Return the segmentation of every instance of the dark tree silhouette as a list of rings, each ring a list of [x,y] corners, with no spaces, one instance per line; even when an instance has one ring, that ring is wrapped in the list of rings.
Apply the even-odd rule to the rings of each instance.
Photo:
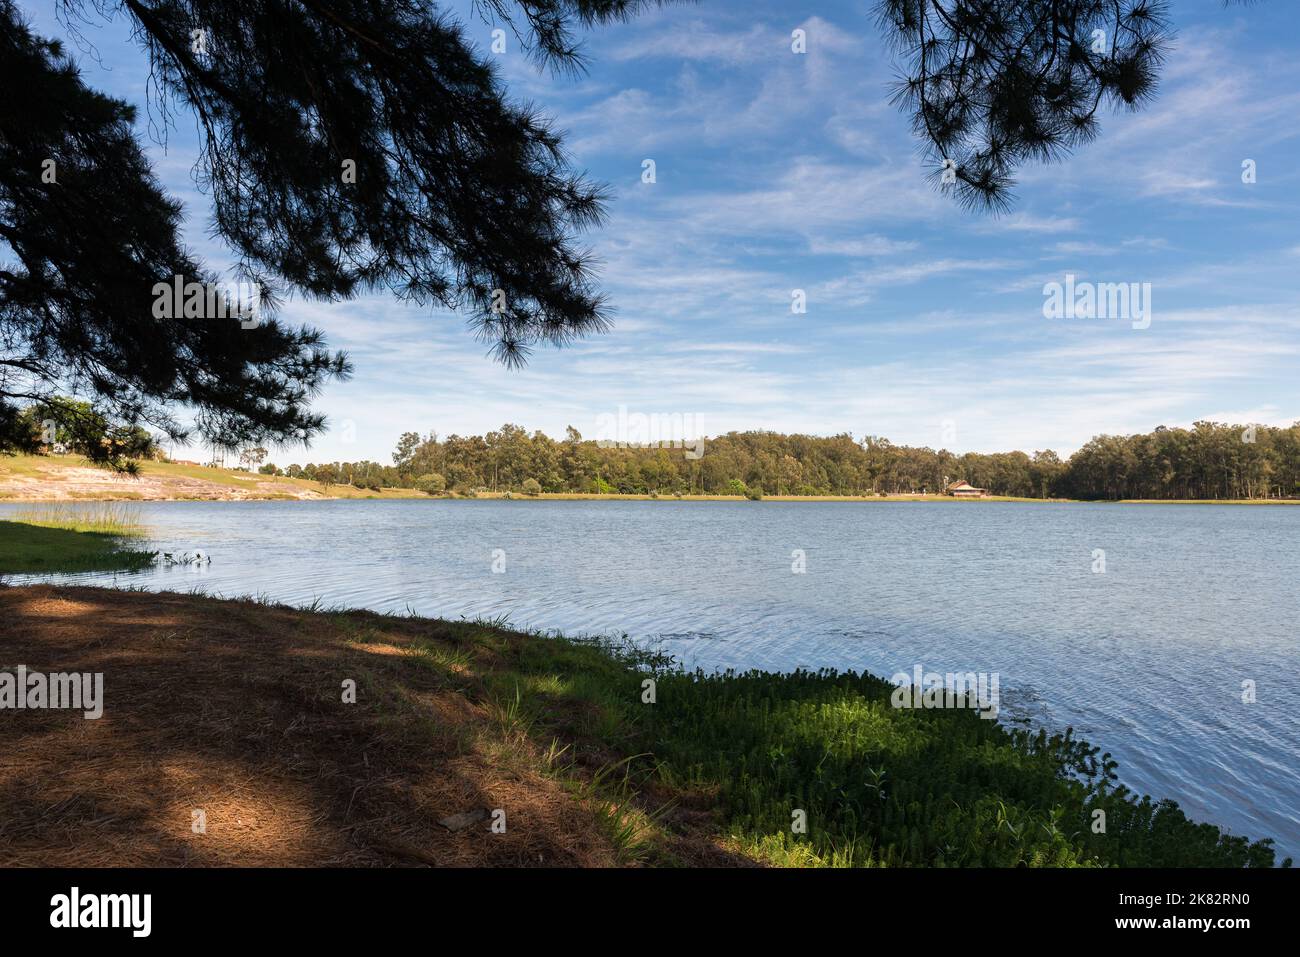
[[[1052,161],[1098,134],[1097,112],[1106,104],[1136,109],[1154,93],[1158,71],[1169,37],[1164,0],[880,0],[878,14],[882,28],[907,63],[907,74],[896,89],[896,100],[909,111],[940,186],[967,207],[1006,209],[1017,168],[1027,161]]]
[[[306,402],[327,378],[348,374],[346,357],[326,353],[318,331],[287,329],[270,318],[278,288],[332,300],[383,287],[419,303],[435,302],[462,310],[506,363],[520,363],[535,342],[560,343],[607,326],[604,299],[594,290],[588,253],[576,246],[576,234],[600,220],[604,194],[572,169],[555,134],[531,108],[510,104],[489,60],[435,4],[408,0],[58,0],[61,17],[75,35],[80,24],[125,11],[152,65],[152,88],[165,130],[175,103],[194,112],[204,140],[197,178],[212,193],[214,231],[235,250],[238,273],[262,290],[262,322],[251,330],[232,320],[159,320],[150,312],[155,284],[177,275],[202,283],[215,280],[179,243],[180,208],[162,193],[132,134],[133,108],[88,89],[56,43],[43,42],[23,26],[11,0],[0,0],[4,89],[24,92],[0,103],[0,244],[15,263],[0,270],[0,449],[33,448],[39,441],[17,404],[48,401],[58,390],[91,393],[118,423],[149,422],[176,439],[188,434],[169,409],[187,403],[205,440],[226,449],[270,441],[306,440],[324,426]],[[535,60],[557,69],[579,69],[582,61],[574,30],[633,15],[647,0],[486,0],[484,12],[509,27]],[[62,423],[81,440],[88,423]],[[43,180],[46,161],[53,161],[54,181]]]
[[[19,20],[13,4],[0,3],[0,127],[0,235],[12,260],[0,265],[0,448],[28,448],[41,439],[18,413],[17,403],[45,403],[59,390],[94,392],[120,422],[149,421],[176,438],[186,433],[168,410],[172,402],[190,405],[200,431],[226,446],[307,438],[322,427],[323,418],[308,411],[307,400],[327,377],[347,374],[346,359],[323,351],[316,330],[286,328],[262,310],[263,320],[256,328],[242,328],[239,318],[189,320],[156,318],[152,308],[154,284],[179,274],[199,283],[214,279],[177,241],[180,207],[162,193],[132,134],[132,107],[88,89],[57,44],[36,38]],[[87,456],[111,464],[121,464],[109,435],[109,443],[85,442]],[[86,422],[62,421],[58,426],[83,439]]]
[[[200,178],[211,188],[217,227],[252,273],[273,273],[308,294],[330,298],[383,287],[421,304],[438,303],[463,311],[501,360],[517,365],[539,341],[560,344],[607,327],[605,301],[593,286],[590,255],[575,237],[602,219],[604,191],[573,170],[557,135],[533,109],[510,102],[487,54],[475,50],[461,25],[419,0],[120,0],[150,58],[154,78],[164,97],[181,102],[197,115],[204,139]],[[496,0],[487,4],[540,61],[562,68],[581,65],[571,28],[628,16],[645,4],[640,0],[531,0],[516,5]]]

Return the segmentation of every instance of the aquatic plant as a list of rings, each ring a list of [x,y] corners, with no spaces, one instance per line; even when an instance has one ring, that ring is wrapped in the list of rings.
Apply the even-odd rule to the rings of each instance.
[[[147,532],[137,512],[129,506],[113,501],[100,501],[91,503],[63,504],[46,504],[24,508],[11,515],[13,521],[36,526],[78,532],[108,535],[139,537]]]
[[[660,803],[666,793],[686,805],[710,807],[722,831],[752,854],[782,865],[844,866],[1269,867],[1276,861],[1271,839],[1253,841],[1189,819],[1173,801],[1135,795],[1119,783],[1116,761],[1070,731],[1056,735],[1007,728],[966,709],[899,709],[891,706],[892,684],[869,674],[833,671],[690,673],[675,668],[661,652],[640,650],[629,641],[558,639],[514,645],[523,672],[554,675],[566,698],[584,702],[578,727],[546,722],[546,717],[570,713],[546,693],[530,708],[545,736],[564,731],[596,737],[604,747],[645,755],[629,763],[629,777]],[[645,701],[645,680],[654,680],[653,704]],[[802,833],[792,825],[797,816],[807,823]],[[536,685],[520,681],[510,687],[528,690]]]

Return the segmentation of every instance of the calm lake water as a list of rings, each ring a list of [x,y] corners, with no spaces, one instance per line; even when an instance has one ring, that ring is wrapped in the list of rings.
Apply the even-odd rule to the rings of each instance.
[[[1300,569],[1300,507],[974,503],[773,503],[440,501],[151,503],[138,508],[160,550],[207,552],[212,563],[132,574],[63,576],[61,580],[238,595],[260,594],[290,604],[324,603],[453,618],[508,616],[515,625],[580,633],[622,633],[661,644],[691,667],[789,669],[799,666],[864,669],[885,677],[922,665],[927,671],[999,673],[1002,718],[1060,730],[1069,725],[1119,760],[1121,780],[1136,790],[1176,800],[1192,816],[1252,837],[1274,836],[1282,856],[1300,857],[1300,643],[1297,639]],[[1255,681],[1257,703],[1242,703],[1242,682]],[[806,572],[793,573],[794,550],[804,551]],[[1094,572],[1096,548],[1104,551],[1105,573]]]

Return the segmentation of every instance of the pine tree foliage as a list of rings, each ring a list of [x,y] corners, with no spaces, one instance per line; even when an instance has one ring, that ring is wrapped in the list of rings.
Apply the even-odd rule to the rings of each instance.
[[[578,237],[603,219],[607,191],[577,172],[555,132],[537,109],[510,100],[488,52],[473,44],[468,29],[430,3],[404,0],[123,0],[119,5],[132,19],[164,105],[179,104],[197,116],[203,144],[198,176],[211,193],[217,229],[253,273],[277,276],[305,294],[332,299],[384,288],[416,303],[458,309],[506,364],[519,365],[537,343],[561,344],[608,328],[608,309],[595,285],[592,255]],[[645,4],[626,0],[572,0],[510,4],[497,0],[486,5],[539,61],[561,68],[580,68],[581,53],[573,38],[574,29],[629,16]]]
[[[908,111],[941,187],[966,207],[1006,209],[1017,168],[1027,162],[1052,162],[1099,135],[1098,112],[1107,105],[1136,110],[1155,94],[1158,72],[1170,40],[1167,6],[1162,0],[881,0],[877,7],[879,23],[905,64],[905,74],[896,87],[895,100]]]
[[[303,440],[321,429],[323,418],[309,409],[309,399],[326,379],[348,373],[345,358],[327,353],[316,330],[288,328],[274,319],[269,301],[257,328],[244,328],[238,316],[185,321],[154,316],[154,286],[179,274],[200,283],[217,279],[178,241],[181,208],[160,189],[133,134],[131,106],[88,88],[58,44],[37,38],[21,21],[12,2],[0,2],[0,87],[11,92],[0,100],[0,238],[9,253],[0,264],[0,447],[30,448],[42,439],[20,422],[18,405],[49,401],[61,390],[94,394],[120,423],[150,422],[176,437],[187,431],[169,409],[176,403],[188,404],[202,433],[231,447],[264,441]],[[112,464],[111,446],[89,443],[86,455]]]

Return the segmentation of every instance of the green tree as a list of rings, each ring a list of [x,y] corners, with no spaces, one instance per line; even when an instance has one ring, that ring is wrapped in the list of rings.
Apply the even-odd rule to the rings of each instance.
[[[435,473],[429,473],[420,476],[417,480],[415,487],[420,490],[430,495],[438,495],[443,494],[446,490],[446,481],[443,475]]]
[[[59,449],[80,454],[95,462],[128,472],[138,472],[138,460],[154,457],[159,451],[153,435],[139,425],[116,425],[90,403],[58,396],[52,396],[25,407],[15,418],[16,427],[25,435],[36,440],[25,446],[28,451],[51,451]]]
[[[19,400],[49,401],[66,381],[84,384],[94,396],[96,412],[124,426],[150,422],[174,439],[187,433],[168,411],[173,402],[189,405],[203,434],[231,449],[266,438],[303,439],[319,431],[324,419],[307,411],[306,400],[326,379],[347,375],[346,360],[325,353],[314,330],[288,330],[269,316],[255,329],[241,329],[238,317],[192,321],[158,318],[153,307],[155,284],[179,274],[202,282],[214,279],[183,248],[178,237],[180,207],[160,190],[132,133],[133,107],[89,89],[58,43],[40,39],[22,24],[12,1],[0,0],[0,86],[23,95],[0,98],[0,237],[14,261],[0,264],[0,431],[1,448],[12,448]],[[87,446],[84,453],[94,461],[121,467],[123,461],[111,436],[107,444]]]
[[[405,432],[399,438],[398,443],[393,455],[394,463],[401,469],[406,470],[410,468],[414,456],[421,443],[420,435],[414,432]]]

